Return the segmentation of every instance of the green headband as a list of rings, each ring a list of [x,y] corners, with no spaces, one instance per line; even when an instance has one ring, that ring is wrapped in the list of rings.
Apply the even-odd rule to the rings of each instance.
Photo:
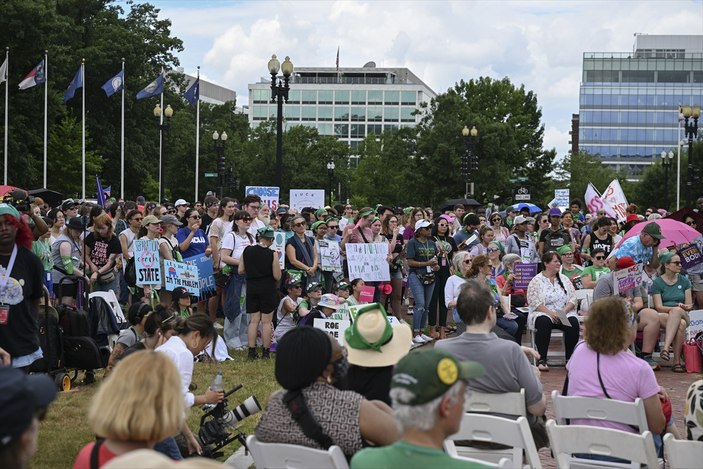
[[[359,217],[362,218],[364,218],[370,215],[376,213],[372,210],[370,209],[359,213]]]
[[[659,254],[659,259],[661,264],[668,264],[676,253],[674,252],[667,252],[669,251]]]

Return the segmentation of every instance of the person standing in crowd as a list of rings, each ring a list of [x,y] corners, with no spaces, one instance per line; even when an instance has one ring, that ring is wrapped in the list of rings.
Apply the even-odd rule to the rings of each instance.
[[[407,242],[414,237],[414,228],[415,224],[419,221],[427,218],[422,208],[411,208],[403,234],[403,239]]]
[[[443,338],[446,336],[447,316],[448,311],[444,299],[444,291],[446,283],[451,274],[450,267],[453,256],[456,251],[456,244],[450,233],[450,221],[448,215],[441,215],[437,218],[436,223],[433,227],[431,236],[434,241],[437,248],[437,255],[439,263],[439,269],[436,273],[436,282],[429,305],[428,320],[430,327],[430,331],[432,339]]]
[[[585,217],[582,211],[583,202],[579,199],[573,199],[570,203],[570,212],[572,216],[573,221],[577,223],[581,223],[585,222]]]
[[[559,273],[561,268],[561,261],[559,256],[556,252],[548,251],[541,258],[545,270],[533,277],[528,286],[527,298],[530,309],[528,320],[534,327],[536,347],[540,357],[538,364],[539,371],[549,371],[547,363],[547,357],[551,333],[554,328],[562,330],[565,341],[565,357],[568,362],[579,339],[579,324],[576,315],[576,303],[574,287],[567,277]],[[570,326],[563,324],[559,318],[564,315]]]
[[[114,235],[113,226],[107,214],[103,213],[94,219],[93,227],[93,231],[86,236],[84,241],[86,248],[86,252],[85,261],[91,272],[90,282],[94,291],[102,291],[106,292],[112,290],[119,297],[120,289],[116,269],[117,258],[121,253],[121,247],[118,238]]]
[[[464,412],[465,396],[469,380],[484,375],[484,367],[474,362],[459,361],[449,352],[435,348],[416,352],[401,359],[396,366],[392,377],[390,394],[393,404],[393,413],[402,433],[399,441],[383,448],[366,448],[354,455],[351,462],[351,469],[392,469],[401,467],[412,468],[481,468],[485,466],[452,458],[443,449],[444,440],[458,432]]]
[[[159,241],[159,249],[160,261],[162,272],[166,272],[164,265],[164,260],[182,262],[182,256],[179,250],[179,243],[176,234],[182,224],[175,215],[168,214],[161,217],[162,232]],[[160,296],[161,302],[165,307],[172,303],[171,292],[165,289],[165,275],[162,275],[162,287]]]
[[[414,343],[421,344],[434,339],[424,334],[424,330],[427,320],[431,298],[435,287],[436,274],[439,269],[439,262],[437,256],[437,246],[430,236],[433,223],[427,220],[420,220],[415,225],[415,236],[408,242],[406,256],[409,268],[408,283],[412,291],[415,302],[413,318]]]
[[[575,225],[575,224],[572,212],[568,211],[565,211],[561,218],[564,231],[569,235],[571,240],[570,245],[575,255],[575,259],[580,262],[579,254],[580,250],[581,242],[581,234],[579,230]]]
[[[248,194],[241,202],[241,208],[251,216],[252,220],[248,230],[249,234],[255,237],[258,230],[266,225],[263,221],[258,218],[259,212],[263,204],[261,197],[255,194]]]
[[[209,226],[207,232],[212,258],[213,270],[216,281],[216,296],[209,299],[208,304],[209,316],[212,318],[217,316],[217,311],[222,305],[222,300],[227,280],[227,276],[222,273],[222,263],[220,257],[220,252],[223,239],[232,231],[233,223],[232,218],[236,210],[236,205],[234,200],[227,197],[223,197],[218,208],[217,216]]]
[[[461,222],[466,212],[465,208],[463,204],[458,204],[453,207],[452,212],[455,218],[453,219],[452,233],[457,233],[461,228]]]
[[[201,214],[202,218],[201,229],[208,235],[210,225],[218,215],[217,215],[219,207],[219,202],[216,197],[212,196],[207,196],[204,200],[204,213]]]
[[[394,316],[399,319],[401,318],[401,298],[403,279],[403,247],[404,243],[400,231],[400,227],[399,220],[397,215],[390,215],[383,220],[381,234],[388,240],[390,259],[389,263],[390,277],[390,282],[392,289],[390,296],[390,309]],[[385,305],[387,304],[383,295],[380,302]]]
[[[202,217],[197,209],[193,208],[189,208],[184,212],[184,217],[180,220],[182,225],[176,233],[176,238],[178,242],[178,248],[183,259],[187,259],[196,256],[210,256],[211,252],[205,232],[201,229]],[[200,313],[205,313],[207,303],[207,299],[197,303],[197,311]],[[216,317],[210,317],[215,321]]]
[[[550,251],[555,251],[560,247],[571,243],[571,235],[565,231],[561,225],[561,211],[557,208],[551,208],[548,213],[550,225],[548,229],[544,229],[540,234],[538,249],[539,255],[541,256]]]
[[[486,255],[488,246],[493,240],[495,235],[493,231],[489,226],[484,225],[478,231],[479,235],[478,238],[479,242],[472,247],[470,251],[473,257],[480,255]]]
[[[65,225],[65,218],[63,213],[60,208],[54,208],[46,215],[54,222],[50,228],[50,237],[49,241],[50,245],[54,245],[53,244],[63,232]]]
[[[50,241],[51,232],[47,231],[32,243],[32,251],[41,261],[44,269],[42,278],[44,285],[50,293],[53,292],[53,285],[51,272],[53,269],[53,264]],[[45,221],[50,228],[53,224],[52,220],[45,217]]]
[[[319,261],[315,247],[314,240],[306,235],[305,231],[307,224],[305,218],[301,216],[295,216],[292,220],[292,227],[295,235],[286,241],[286,270],[297,270],[303,273],[302,283],[304,289],[308,282],[319,282],[321,278],[319,270]]]
[[[593,230],[588,234],[584,238],[582,253],[581,252],[582,258],[590,263],[595,263],[592,259],[595,249],[601,249],[605,254],[606,259],[614,249],[614,245],[613,238],[609,231],[610,225],[610,221],[607,217],[597,218],[594,224]]]
[[[479,236],[477,229],[479,227],[480,223],[478,216],[473,213],[469,213],[464,216],[463,221],[464,227],[455,233],[454,238],[457,246],[457,250],[465,250],[470,251],[476,244],[480,243]]]
[[[54,263],[54,268],[52,271],[52,280],[54,287],[55,296],[60,299],[61,304],[73,305],[78,291],[77,282],[81,279],[87,283],[90,280],[83,269],[81,261],[82,257],[81,240],[85,227],[86,228],[81,217],[74,217],[69,220],[63,233],[52,246],[52,259]],[[61,281],[68,276],[69,281]]]
[[[57,388],[53,381],[48,375],[38,374],[28,375],[18,370],[8,366],[0,366],[0,467],[16,469],[26,469],[30,466],[29,462],[38,450],[38,442],[40,421],[44,419],[49,406],[57,396]]]
[[[490,223],[486,226],[488,226],[493,230],[494,236],[494,240],[504,244],[510,234],[509,230],[503,225],[503,221],[501,216],[499,212],[493,212],[489,217]]]
[[[178,199],[174,204],[175,210],[176,208],[176,213],[173,213],[176,217],[180,219],[184,217],[186,211],[189,207],[189,203],[186,200],[182,199]]]
[[[539,263],[539,258],[535,244],[527,235],[528,229],[528,225],[535,222],[535,218],[520,216],[514,218],[513,229],[513,233],[506,239],[505,246],[506,254],[509,253],[519,255],[523,263]]]
[[[124,278],[124,272],[128,261],[134,256],[134,241],[137,237],[140,229],[142,220],[144,217],[140,211],[133,209],[127,213],[126,218],[128,225],[127,229],[123,230],[118,236],[121,248],[123,271],[120,277],[120,302],[124,304],[130,303],[130,292],[127,284]]]
[[[257,333],[261,324],[263,345],[262,358],[268,359],[272,337],[272,315],[276,307],[277,293],[277,283],[281,277],[281,271],[278,259],[274,252],[270,249],[275,235],[271,227],[266,226],[258,230],[258,244],[245,248],[242,254],[238,269],[239,275],[246,275],[247,294],[246,305],[246,311],[249,317],[247,336],[248,340],[248,359],[257,359],[256,344]]]

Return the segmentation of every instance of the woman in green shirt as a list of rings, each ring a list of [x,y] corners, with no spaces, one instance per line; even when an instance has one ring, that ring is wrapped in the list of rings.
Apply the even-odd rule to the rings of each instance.
[[[692,285],[688,278],[680,274],[682,268],[680,258],[676,253],[666,252],[659,255],[660,267],[660,276],[655,279],[652,286],[652,295],[655,308],[659,314],[661,327],[665,328],[666,332],[664,346],[660,355],[663,360],[669,361],[673,352],[673,361],[672,372],[685,373],[687,369],[681,364],[682,354],[682,347],[686,328],[690,320],[688,314],[692,307]]]

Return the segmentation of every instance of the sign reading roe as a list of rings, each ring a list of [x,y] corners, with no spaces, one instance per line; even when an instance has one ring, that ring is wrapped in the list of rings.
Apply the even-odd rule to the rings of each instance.
[[[161,285],[161,275],[159,259],[158,240],[134,240],[134,253],[135,259],[136,281],[137,285],[141,286],[148,285]]]

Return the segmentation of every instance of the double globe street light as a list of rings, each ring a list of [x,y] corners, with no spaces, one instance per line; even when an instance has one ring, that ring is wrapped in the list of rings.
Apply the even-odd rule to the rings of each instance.
[[[271,75],[271,103],[277,103],[276,136],[277,134],[276,147],[275,185],[282,188],[282,133],[283,111],[283,101],[288,102],[289,92],[289,82],[294,69],[293,64],[288,56],[285,57],[283,64],[280,63],[274,53],[268,63],[268,69]],[[283,77],[278,79],[278,75],[279,69],[282,73]]]
[[[170,121],[174,112],[170,105],[167,105],[163,111],[158,103],[153,110],[153,115],[158,119],[157,129],[160,134],[159,170],[159,201],[163,200],[164,196],[165,166],[167,138],[170,132]],[[162,118],[162,113],[165,118],[165,120]]]

